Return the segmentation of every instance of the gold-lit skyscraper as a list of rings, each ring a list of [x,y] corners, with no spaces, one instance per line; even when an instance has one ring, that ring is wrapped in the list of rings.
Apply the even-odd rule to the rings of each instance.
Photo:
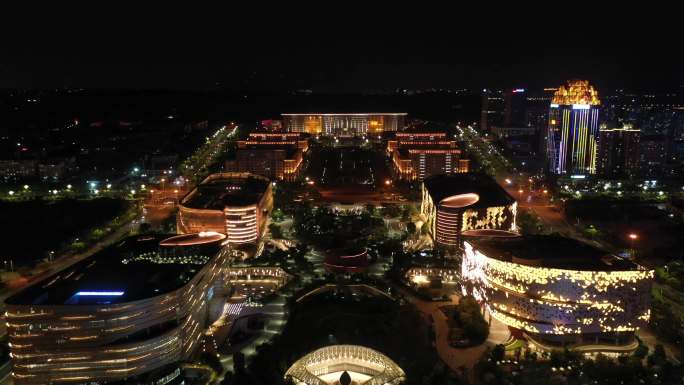
[[[597,161],[599,132],[599,110],[600,102],[597,91],[587,81],[579,80],[572,80],[565,86],[561,86],[555,93],[550,106],[547,149],[550,171],[555,174],[561,175],[565,174],[576,175],[595,174]]]

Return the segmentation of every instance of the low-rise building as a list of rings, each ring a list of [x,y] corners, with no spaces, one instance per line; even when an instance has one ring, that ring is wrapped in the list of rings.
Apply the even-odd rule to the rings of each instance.
[[[423,226],[427,226],[428,232],[438,245],[449,247],[459,247],[462,243],[462,233],[469,230],[487,229],[508,230],[516,230],[516,221],[517,203],[496,181],[486,174],[474,173],[465,173],[449,175],[437,175],[424,180],[422,186],[422,193],[421,214],[425,220]]]
[[[210,312],[213,295],[222,289],[222,268],[227,265],[227,252],[222,249],[226,236],[217,232],[176,236],[169,238],[158,236],[136,236],[128,238],[50,276],[8,298],[6,302],[6,317],[12,363],[13,382],[18,385],[107,383],[126,380],[132,383],[169,383],[180,376],[179,362],[193,357],[197,350],[205,327],[220,315]]]
[[[464,292],[475,296],[494,318],[519,331],[531,342],[544,350],[571,348],[581,351],[606,351],[629,352],[638,346],[634,333],[647,324],[650,317],[650,289],[654,273],[634,263],[574,239],[546,235],[520,236],[509,232],[471,232],[465,241],[461,272]]]
[[[264,177],[247,173],[217,173],[209,176],[191,191],[180,201],[177,219],[177,231],[182,234],[209,231],[222,233],[227,235],[227,241],[234,244],[256,243],[263,233],[268,216],[273,207],[272,187],[270,181]]]
[[[308,140],[299,133],[290,133],[252,132],[247,140],[238,141],[238,147],[234,159],[227,160],[225,164],[226,171],[233,172],[247,172],[273,179],[292,181],[298,176],[301,170],[304,158],[304,153],[308,151]]]
[[[392,157],[394,174],[397,179],[410,181],[421,180],[433,175],[469,172],[469,159],[462,159],[462,151],[458,146],[456,141],[448,139],[445,132],[397,132],[393,138],[387,141],[387,152]]]

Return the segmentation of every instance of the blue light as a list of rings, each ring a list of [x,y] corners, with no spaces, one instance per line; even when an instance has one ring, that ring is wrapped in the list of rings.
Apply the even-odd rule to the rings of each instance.
[[[121,296],[125,293],[122,291],[80,291],[75,294],[78,296]]]

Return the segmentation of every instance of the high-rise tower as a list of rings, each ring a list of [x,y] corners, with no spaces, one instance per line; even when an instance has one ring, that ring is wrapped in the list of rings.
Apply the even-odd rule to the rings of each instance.
[[[550,106],[547,149],[550,171],[556,174],[596,174],[599,131],[599,110],[600,102],[597,91],[587,81],[579,80],[572,80],[565,86],[561,86],[555,93]]]

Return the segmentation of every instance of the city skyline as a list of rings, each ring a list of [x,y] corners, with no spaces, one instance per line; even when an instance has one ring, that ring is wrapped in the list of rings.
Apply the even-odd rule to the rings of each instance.
[[[241,3],[121,3],[0,3],[0,363],[0,385],[682,385],[684,376],[684,73],[679,12],[662,5],[599,2],[592,4],[479,3],[429,4]]]

